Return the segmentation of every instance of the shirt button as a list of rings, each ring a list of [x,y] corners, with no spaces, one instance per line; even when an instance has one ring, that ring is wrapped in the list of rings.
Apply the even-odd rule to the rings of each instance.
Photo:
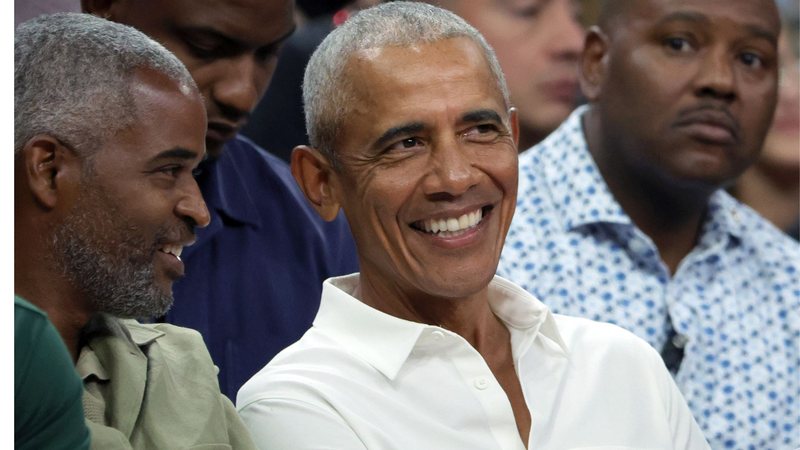
[[[632,238],[628,243],[630,250],[635,254],[642,254],[648,250],[648,245],[640,239],[636,238]]]
[[[689,338],[687,336],[679,334],[674,335],[671,340],[674,346],[680,349],[684,348],[688,343],[689,342]]]
[[[474,384],[475,388],[480,390],[484,390],[489,386],[489,382],[487,378],[483,377],[479,377],[474,380]]]
[[[438,342],[443,340],[444,338],[444,333],[440,331],[436,330],[431,333],[431,336],[434,342]]]

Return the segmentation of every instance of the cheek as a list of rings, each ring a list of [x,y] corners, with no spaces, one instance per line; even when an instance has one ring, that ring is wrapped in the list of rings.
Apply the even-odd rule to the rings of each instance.
[[[278,58],[274,57],[263,63],[256,72],[254,76],[255,80],[254,81],[258,92],[259,98],[265,93],[271,81],[276,69]]]

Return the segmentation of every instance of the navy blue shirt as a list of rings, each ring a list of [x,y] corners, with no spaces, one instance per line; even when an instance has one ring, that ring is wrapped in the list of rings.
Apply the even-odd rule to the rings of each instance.
[[[312,208],[296,184],[286,163],[241,136],[226,144],[220,158],[203,162],[198,181],[211,215],[210,226],[199,230],[196,243],[183,251],[182,258],[186,266],[186,276],[174,285],[175,303],[165,318],[167,322],[199,330],[204,338],[214,362],[220,369],[219,376],[221,391],[233,399],[241,385],[259,370],[278,352],[300,338],[311,325],[319,306],[322,282],[329,277],[358,271],[356,251],[347,223],[342,215],[333,222],[324,222]]]

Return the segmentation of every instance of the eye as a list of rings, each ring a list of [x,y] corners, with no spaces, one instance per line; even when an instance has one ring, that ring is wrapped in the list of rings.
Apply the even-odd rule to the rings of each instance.
[[[160,167],[154,171],[157,174],[161,174],[166,175],[173,178],[177,178],[184,169],[184,166],[180,165],[168,165],[166,166]]]
[[[391,145],[387,149],[387,151],[398,150],[406,150],[418,148],[422,147],[424,145],[422,141],[418,138],[414,137],[410,137],[401,140]]]
[[[516,8],[512,10],[513,15],[520,18],[529,19],[537,17],[541,12],[541,6],[537,1],[537,3],[530,5]]]
[[[214,37],[201,34],[192,34],[184,36],[183,40],[187,48],[191,54],[198,58],[205,59],[211,59],[222,56],[225,51],[222,43]]]
[[[278,56],[280,52],[281,46],[279,45],[267,45],[256,50],[255,55],[256,59],[262,63],[274,61]]]
[[[744,64],[749,67],[756,69],[762,68],[764,66],[764,62],[762,58],[758,55],[752,52],[745,52],[739,55],[739,60]]]
[[[663,41],[663,45],[668,49],[674,52],[681,53],[687,52],[692,50],[691,43],[687,39],[680,37],[668,37]]]
[[[500,129],[493,123],[487,123],[474,126],[461,133],[463,137],[471,141],[478,142],[494,142],[501,133]]]

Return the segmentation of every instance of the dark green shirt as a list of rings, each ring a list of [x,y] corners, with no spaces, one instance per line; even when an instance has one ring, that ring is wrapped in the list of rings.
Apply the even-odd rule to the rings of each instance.
[[[85,422],[81,401],[83,389],[71,358],[61,337],[44,312],[19,297],[15,298],[15,449],[45,449],[89,449],[90,435]]]

